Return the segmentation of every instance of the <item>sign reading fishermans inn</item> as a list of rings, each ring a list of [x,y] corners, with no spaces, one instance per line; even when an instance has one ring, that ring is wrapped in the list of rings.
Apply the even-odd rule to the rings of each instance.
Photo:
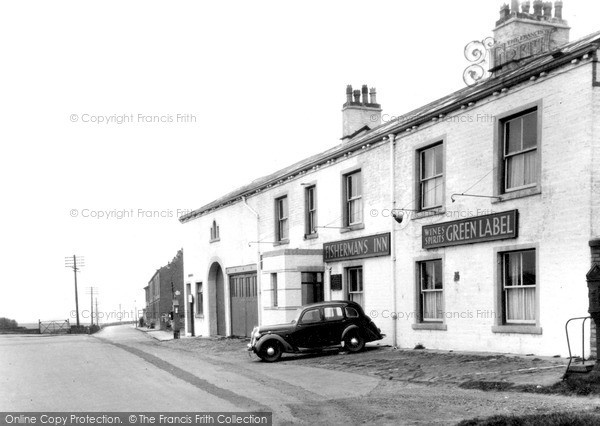
[[[518,238],[518,209],[504,212],[470,218],[439,224],[422,226],[422,248],[426,249],[467,244],[505,239]]]
[[[324,262],[329,262],[333,261],[385,256],[390,254],[390,233],[381,234],[340,241],[323,244],[323,250]]]

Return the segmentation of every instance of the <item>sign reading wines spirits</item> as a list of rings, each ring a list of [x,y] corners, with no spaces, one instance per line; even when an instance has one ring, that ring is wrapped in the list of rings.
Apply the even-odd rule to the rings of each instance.
[[[439,224],[423,226],[422,231],[422,248],[427,249],[450,246],[514,238],[518,238],[518,209],[505,212],[476,217]]]
[[[328,243],[323,244],[324,263],[338,260],[346,260],[390,255],[390,233],[381,234]]]

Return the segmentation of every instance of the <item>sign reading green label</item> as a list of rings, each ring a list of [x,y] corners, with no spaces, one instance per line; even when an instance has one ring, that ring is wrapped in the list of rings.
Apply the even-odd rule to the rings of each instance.
[[[323,247],[324,262],[329,262],[339,260],[345,260],[390,255],[390,233],[376,235],[328,243],[325,243]]]
[[[422,231],[422,247],[426,249],[467,244],[504,239],[517,238],[518,234],[518,210],[505,211],[507,212],[498,213],[439,224],[423,226]]]

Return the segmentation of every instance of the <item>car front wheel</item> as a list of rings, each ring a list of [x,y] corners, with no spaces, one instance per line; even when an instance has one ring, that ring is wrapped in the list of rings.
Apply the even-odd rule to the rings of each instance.
[[[364,348],[365,344],[365,340],[362,336],[358,331],[350,331],[344,339],[344,345],[346,349],[350,352],[359,352]]]
[[[259,352],[258,355],[263,361],[268,362],[274,362],[278,361],[281,357],[283,351],[280,343],[275,340],[270,340],[263,343]]]

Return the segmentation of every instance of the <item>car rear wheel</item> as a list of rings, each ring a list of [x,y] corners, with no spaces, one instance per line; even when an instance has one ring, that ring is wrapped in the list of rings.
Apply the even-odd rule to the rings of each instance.
[[[271,340],[264,342],[258,354],[261,359],[266,362],[274,362],[278,361],[281,357],[283,351],[281,345],[278,341],[274,340]]]
[[[350,352],[359,352],[364,348],[365,344],[365,340],[359,332],[354,330],[348,333],[344,339],[344,347]]]

